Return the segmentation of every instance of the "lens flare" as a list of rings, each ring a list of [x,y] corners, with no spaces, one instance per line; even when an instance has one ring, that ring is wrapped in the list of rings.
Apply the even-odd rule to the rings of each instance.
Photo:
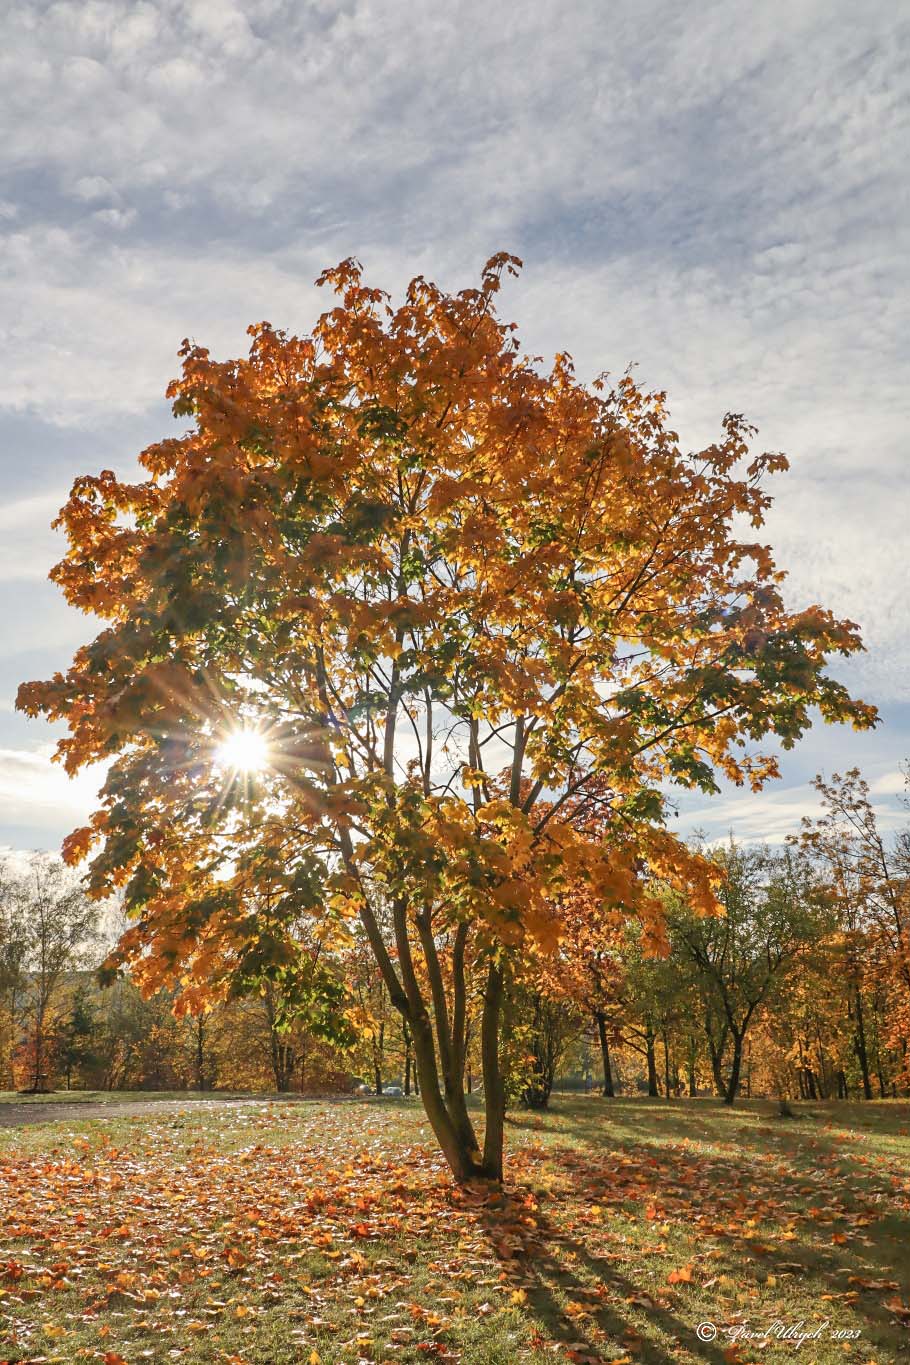
[[[216,752],[217,761],[221,766],[236,771],[252,774],[264,770],[268,765],[268,746],[264,737],[258,731],[243,729],[232,733],[220,744]]]

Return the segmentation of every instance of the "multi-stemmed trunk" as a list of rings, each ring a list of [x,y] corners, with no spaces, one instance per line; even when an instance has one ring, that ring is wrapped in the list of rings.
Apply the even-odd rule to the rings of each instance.
[[[494,949],[489,950],[481,1027],[481,1051],[486,1117],[482,1152],[467,1107],[464,1085],[467,1038],[465,958],[469,926],[460,923],[453,934],[451,999],[447,993],[430,915],[425,909],[410,916],[417,933],[417,943],[412,942],[407,901],[398,897],[391,906],[397,964],[393,963],[374,915],[365,907],[361,917],[393,1005],[405,1020],[411,1036],[416,1078],[425,1112],[441,1149],[456,1180],[462,1183],[476,1178],[502,1182],[505,1093],[499,1050],[504,984],[503,971]],[[414,950],[419,944],[429,990],[429,1004],[415,969]]]
[[[467,1108],[463,1082],[463,1066],[457,1077],[451,1073],[451,1059],[446,1057],[441,1076],[432,1026],[425,1006],[409,1017],[417,1076],[424,1109],[441,1149],[456,1180],[462,1183],[476,1178],[501,1182],[503,1174],[503,1148],[505,1105],[505,1090],[499,1054],[500,1020],[504,993],[501,969],[494,962],[488,968],[484,997],[481,1037],[481,1051],[485,1106],[485,1132],[482,1152]]]

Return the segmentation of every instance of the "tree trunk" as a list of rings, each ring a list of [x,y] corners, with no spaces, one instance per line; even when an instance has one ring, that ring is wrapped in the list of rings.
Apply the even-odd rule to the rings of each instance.
[[[706,1020],[704,1031],[708,1045],[709,1054],[716,1094],[720,1097],[724,1097],[726,1090],[726,1085],[723,1075],[722,1065],[728,1031],[725,1025],[721,1033],[719,1042],[715,1040],[710,1024],[710,1020]]]
[[[405,1096],[410,1096],[411,1092],[412,1057],[412,1040],[407,1020],[403,1018],[402,1021],[403,1039],[405,1048],[404,1067],[404,1092]]]
[[[445,1105],[439,1083],[434,1039],[429,1019],[425,1011],[411,1019],[415,1062],[415,1080],[419,1082],[419,1091],[428,1120],[456,1181],[463,1183],[479,1174],[477,1160],[479,1153],[466,1148]]]
[[[729,1106],[734,1103],[739,1087],[742,1062],[743,1042],[743,1035],[733,1032],[733,1051],[731,1069],[724,1095],[724,1103]]]
[[[44,1011],[44,1004],[40,1001],[36,1012],[34,1088],[37,1093],[41,1088],[43,1055],[43,1033]]]
[[[669,1047],[666,1029],[663,1029],[661,1034],[664,1057],[665,1097],[669,1101],[671,1097],[673,1086],[671,1079],[671,1071]]]
[[[481,1050],[485,1106],[485,1129],[482,1173],[490,1180],[501,1182],[503,1177],[503,1157],[505,1102],[505,1091],[499,1052],[500,1019],[504,994],[503,973],[495,960],[491,960],[485,989],[481,1028]]]
[[[433,993],[433,1008],[439,1030],[439,1066],[437,1062],[437,1044],[428,1008],[414,965],[413,948],[409,933],[409,907],[405,898],[396,898],[391,905],[398,970],[393,962],[373,913],[365,904],[361,909],[361,917],[393,1006],[407,1020],[412,1035],[419,1091],[427,1118],[455,1180],[461,1183],[480,1177],[501,1181],[505,1094],[499,1059],[499,1035],[503,985],[500,969],[491,962],[483,1008],[482,1049],[486,1107],[485,1149],[482,1157],[467,1111],[463,1089],[465,992],[463,977],[456,963],[453,1008],[454,1028],[448,1019],[444,991],[440,993],[433,936],[424,912],[414,916]]]
[[[205,1026],[204,1019],[201,1014],[196,1020],[196,1054],[195,1059],[197,1078],[197,1088],[200,1092],[205,1090],[204,1048],[205,1044]]]
[[[864,1097],[867,1101],[872,1099],[872,1088],[866,1040],[864,1018],[860,988],[856,985],[854,998],[856,1027],[854,1038],[854,1045],[857,1058],[860,1068]]]
[[[547,1109],[553,1082],[553,1069],[544,1032],[541,997],[537,995],[534,1002],[534,1024],[532,1036],[532,1044],[533,1066],[530,1078],[522,1096],[524,1104],[530,1109]]]
[[[615,1098],[615,1092],[610,1055],[609,1042],[605,1014],[599,1011],[596,1016],[601,1053],[603,1072],[603,1082],[602,1091],[603,1097]]]
[[[697,1094],[696,1058],[697,1054],[695,1038],[690,1035],[689,1040],[689,1046],[687,1064],[687,1069],[688,1091],[689,1097],[695,1098]]]
[[[425,912],[414,917],[426,965],[436,1026],[435,1039],[443,1085],[444,1104],[456,1132],[461,1149],[471,1161],[477,1149],[477,1141],[466,1103],[464,1089],[464,1067],[466,1043],[466,989],[464,973],[464,952],[467,930],[462,924],[457,931],[453,948],[451,1012],[447,999],[442,972],[430,921]],[[407,958],[406,990],[416,999],[420,998],[420,989],[414,977],[409,948]]]
[[[831,1087],[826,1060],[819,1029],[816,1024],[816,1038],[818,1046],[817,1051],[819,1066],[819,1083],[820,1095],[822,1099],[829,1099],[831,1092]]]
[[[646,1031],[646,1050],[648,1085],[648,1097],[659,1097],[655,1051],[655,1037],[649,1021]]]

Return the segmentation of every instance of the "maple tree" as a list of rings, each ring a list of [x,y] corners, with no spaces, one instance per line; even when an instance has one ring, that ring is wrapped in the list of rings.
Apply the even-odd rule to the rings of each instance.
[[[549,369],[527,358],[494,307],[503,274],[520,264],[504,253],[488,261],[478,287],[450,294],[418,276],[397,306],[349,260],[321,276],[339,297],[306,337],[256,325],[248,358],[221,362],[188,341],[169,398],[190,429],[145,449],[138,483],[105,472],[77,479],[60,519],[70,546],[52,575],[72,604],[108,622],[64,674],[21,686],[18,706],[68,724],[57,752],[69,773],[98,760],[110,764],[97,815],[65,842],[71,863],[92,855],[88,884],[96,897],[120,889],[132,921],[116,954],[146,991],[177,983],[186,1009],[310,969],[312,947],[294,937],[301,920],[342,959],[354,919],[364,930],[394,1008],[407,1020],[425,1112],[455,1178],[502,1178],[504,1099],[499,1027],[512,973],[528,951],[549,951],[559,942],[565,896],[583,886],[594,909],[623,907],[658,941],[664,906],[653,884],[685,886],[694,908],[712,910],[711,868],[665,829],[666,783],[714,790],[716,772],[758,789],[777,772],[774,760],[748,748],[767,734],[794,744],[816,708],[825,720],[872,725],[875,713],[824,672],[828,655],[860,648],[858,630],[820,607],[788,611],[770,549],[739,530],[761,527],[769,501],[763,478],[787,465],[781,454],[750,456],[751,427],[730,413],[715,445],[686,454],[668,423],[664,394],[642,391],[629,376],[582,385],[564,354]],[[483,975],[480,1035],[486,1129],[478,1141],[464,1098],[468,960]],[[226,763],[225,745],[240,734],[262,749],[261,764]]]

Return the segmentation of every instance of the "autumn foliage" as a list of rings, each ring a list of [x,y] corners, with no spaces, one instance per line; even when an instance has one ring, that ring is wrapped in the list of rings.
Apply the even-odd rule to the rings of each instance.
[[[827,656],[859,649],[858,631],[819,606],[792,613],[781,598],[781,575],[759,534],[769,502],[764,479],[787,465],[782,455],[750,454],[751,428],[729,413],[714,446],[686,454],[668,423],[664,394],[643,392],[629,376],[582,385],[565,354],[548,369],[526,357],[494,307],[502,276],[520,263],[502,254],[486,264],[479,286],[450,295],[419,276],[397,306],[348,260],[321,277],[338,299],[305,337],[257,324],[248,358],[220,362],[187,341],[169,398],[187,430],[142,452],[142,480],[127,484],[108,471],[78,479],[60,516],[70,547],[52,575],[70,602],[107,623],[63,675],[21,687],[19,706],[68,724],[58,754],[70,773],[97,760],[111,764],[97,815],[65,845],[70,862],[91,856],[89,886],[99,898],[120,889],[133,921],[116,954],[148,992],[176,983],[189,1010],[276,981],[331,1026],[349,1018],[344,965],[360,926],[393,1005],[409,1027],[424,1106],[455,1177],[501,1177],[504,1090],[499,1043],[503,1004],[530,961],[557,950],[573,904],[591,918],[635,917],[660,941],[665,888],[677,887],[699,913],[713,910],[712,867],[665,829],[667,784],[713,790],[717,772],[758,789],[776,774],[775,761],[750,747],[770,735],[794,744],[817,709],[825,720],[871,725],[875,714],[824,672]],[[479,1142],[464,1100],[468,998],[477,989],[487,1129]],[[268,759],[260,771],[227,770],[218,757],[224,739],[241,729],[263,737]]]

